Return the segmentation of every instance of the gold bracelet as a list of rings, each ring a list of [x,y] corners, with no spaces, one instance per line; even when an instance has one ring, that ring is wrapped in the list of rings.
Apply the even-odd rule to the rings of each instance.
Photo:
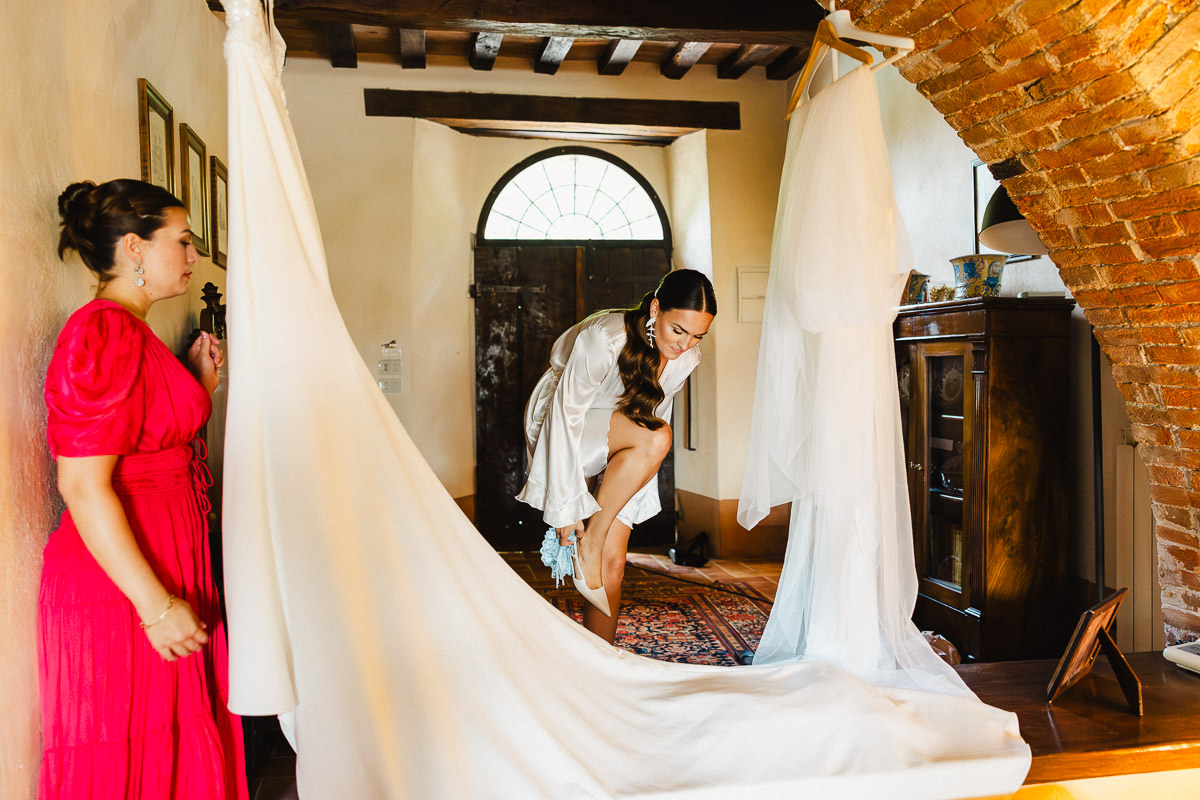
[[[169,594],[167,604],[163,611],[156,619],[151,622],[140,622],[140,627],[144,630],[149,628],[163,621],[172,608],[176,599],[174,595]]]

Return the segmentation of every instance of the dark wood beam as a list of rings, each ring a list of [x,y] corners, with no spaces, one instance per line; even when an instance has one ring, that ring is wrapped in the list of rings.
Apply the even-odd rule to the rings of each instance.
[[[641,44],[641,40],[617,39],[609,42],[605,51],[598,62],[598,72],[603,75],[620,75],[636,54]]]
[[[477,70],[492,70],[501,46],[503,34],[481,32],[473,34],[470,53],[468,57],[471,67]]]
[[[737,102],[682,101],[567,97],[459,92],[411,91],[383,89],[364,89],[365,116],[378,117],[415,117],[465,125],[467,121],[505,123],[511,128],[571,131],[600,130],[606,128],[652,128],[675,129],[686,132],[702,129],[740,130],[740,110]]]
[[[669,58],[661,64],[661,73],[668,78],[681,79],[687,72],[704,54],[710,48],[712,43],[706,42],[680,42],[675,48]]]
[[[782,52],[767,64],[765,71],[767,78],[775,80],[787,80],[801,70],[807,59],[812,45],[805,45],[785,48]]]
[[[743,44],[720,63],[717,69],[717,78],[722,79],[735,79],[740,77],[753,67],[765,62],[778,48],[771,45]]]
[[[400,65],[404,68],[424,69],[426,65],[426,30],[404,29],[397,30],[399,37]]]
[[[664,126],[601,125],[505,122],[468,120],[448,118],[429,118],[430,121],[445,125],[459,132],[482,137],[541,139],[649,145],[669,145],[681,136],[696,132],[699,128],[683,128]]]
[[[347,23],[325,22],[323,27],[331,65],[336,68],[357,68],[357,51],[351,26]]]
[[[746,42],[787,45],[803,43],[803,33],[813,31],[826,12],[815,2],[772,0],[692,0],[688,2],[647,2],[643,0],[557,0],[551,3],[514,2],[510,0],[275,0],[275,11],[280,16],[301,16],[310,19],[414,29],[438,29],[552,37],[704,42]]]
[[[534,69],[535,73],[552,75],[556,73],[569,50],[574,40],[568,37],[548,37],[544,40],[534,61]]]

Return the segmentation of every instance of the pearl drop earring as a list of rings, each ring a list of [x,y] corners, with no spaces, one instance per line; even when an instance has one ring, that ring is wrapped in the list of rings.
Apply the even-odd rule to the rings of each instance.
[[[655,345],[655,338],[654,327],[656,322],[656,318],[652,316],[647,321],[645,324],[646,332],[647,337],[651,345]]]

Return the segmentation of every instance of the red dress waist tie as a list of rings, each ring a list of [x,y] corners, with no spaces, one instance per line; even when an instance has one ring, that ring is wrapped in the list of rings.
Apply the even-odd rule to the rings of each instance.
[[[211,509],[207,491],[213,481],[205,462],[207,448],[203,439],[196,437],[191,443],[155,453],[126,455],[119,459],[113,472],[112,483],[114,490],[119,494],[131,495],[158,492],[190,485],[194,491],[201,514],[206,518]]]

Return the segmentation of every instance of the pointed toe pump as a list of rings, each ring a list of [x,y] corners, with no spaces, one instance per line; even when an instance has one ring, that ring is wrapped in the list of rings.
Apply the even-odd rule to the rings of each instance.
[[[572,578],[574,586],[579,593],[590,603],[608,617],[612,616],[608,600],[607,593],[602,585],[596,588],[592,588],[587,585],[581,560],[577,545],[572,554],[574,562],[574,574]]]

